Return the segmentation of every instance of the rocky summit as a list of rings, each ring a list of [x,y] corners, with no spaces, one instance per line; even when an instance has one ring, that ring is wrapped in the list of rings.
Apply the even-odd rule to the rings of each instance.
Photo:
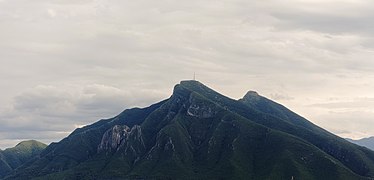
[[[220,94],[197,81],[183,81],[174,87],[174,91],[170,98],[145,108],[136,108],[125,110],[114,118],[102,120],[82,128],[77,129],[62,141],[50,145],[37,157],[12,172],[4,179],[256,179],[260,180],[267,179],[353,179],[374,179],[374,152],[366,148],[355,145],[317,126],[283,106],[264,97],[253,91],[249,91],[241,100],[234,100]]]

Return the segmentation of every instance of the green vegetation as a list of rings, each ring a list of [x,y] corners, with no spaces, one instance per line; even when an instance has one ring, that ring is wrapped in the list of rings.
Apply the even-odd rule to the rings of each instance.
[[[130,109],[111,119],[103,120],[75,131],[61,142],[52,144],[35,160],[24,165],[7,178],[10,179],[144,179],[292,179],[353,179],[369,179],[374,177],[374,152],[348,142],[316,126],[283,106],[250,91],[242,100],[233,100],[218,93],[196,81],[184,81],[175,86],[173,94],[169,99],[143,109]]]
[[[37,157],[41,152],[43,150],[48,146],[40,142],[33,140],[28,140],[30,141],[25,141],[21,142],[14,147],[13,148],[9,148],[3,151],[0,151],[0,178],[5,177],[3,176],[7,175],[20,166],[30,160]]]

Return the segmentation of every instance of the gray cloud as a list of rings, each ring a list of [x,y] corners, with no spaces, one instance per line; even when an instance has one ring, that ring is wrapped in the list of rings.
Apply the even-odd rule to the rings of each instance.
[[[94,84],[81,87],[72,86],[68,87],[44,86],[38,86],[15,97],[13,107],[1,113],[0,117],[2,124],[0,128],[0,137],[6,139],[16,141],[22,139],[33,139],[44,140],[44,142],[48,142],[65,137],[73,130],[78,127],[89,124],[100,119],[113,117],[126,108],[130,108],[136,106],[144,107],[159,100],[158,97],[164,95],[154,90],[138,90],[134,89],[124,90],[109,86]]]
[[[26,139],[48,137],[44,142],[57,141],[77,126],[94,122],[98,119],[114,116],[126,108],[134,106],[145,106],[168,97],[174,85],[183,79],[190,79],[195,71],[199,80],[225,94],[234,98],[240,98],[248,89],[255,89],[260,93],[281,102],[320,125],[330,129],[334,124],[321,120],[342,117],[328,112],[334,107],[345,113],[346,118],[360,121],[352,111],[369,111],[370,98],[374,97],[373,90],[373,29],[370,21],[374,14],[372,2],[368,0],[345,0],[305,1],[291,0],[286,3],[278,0],[260,1],[229,0],[207,1],[190,1],[186,2],[163,0],[159,1],[141,0],[137,1],[117,0],[112,1],[94,0],[57,0],[53,1],[41,0],[30,1],[24,0],[0,0],[0,87],[1,91],[0,114],[0,147],[4,148],[17,139]],[[335,126],[345,126],[334,129],[350,131],[349,136],[359,136],[363,134],[374,134],[374,132],[344,121],[346,125],[334,120]],[[363,125],[370,127],[372,123],[361,116]],[[357,101],[351,98],[369,98]],[[339,100],[330,100],[332,96]]]
[[[310,107],[324,108],[327,109],[331,110],[342,109],[361,109],[374,108],[374,98],[368,98],[362,97],[360,98],[355,98],[349,101],[342,101],[342,100],[326,102],[326,103],[311,104]]]
[[[368,20],[372,19],[374,16],[372,9],[373,3],[369,1],[348,1],[344,2],[340,1],[332,2],[326,1],[328,2],[316,3],[295,3],[294,8],[288,8],[288,11],[281,11],[287,9],[282,9],[277,12],[272,13],[274,17],[275,17],[283,21],[279,25],[279,27],[290,28],[297,28],[328,33],[361,33],[369,35],[372,35],[373,29],[374,26]]]
[[[292,100],[295,98],[288,96],[290,95],[277,93],[272,93],[271,95],[270,93],[270,98],[273,100],[279,101],[280,100]]]

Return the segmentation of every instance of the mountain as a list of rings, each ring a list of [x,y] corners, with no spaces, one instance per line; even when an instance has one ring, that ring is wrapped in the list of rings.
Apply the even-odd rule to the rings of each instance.
[[[366,147],[374,151],[374,137],[367,137],[369,138],[358,139],[360,140],[346,139],[349,141],[358,145]]]
[[[28,140],[30,141],[25,141],[21,142],[14,147],[13,148],[9,148],[3,151],[0,150],[0,178],[1,178],[10,173],[15,169],[17,168],[26,162],[38,156],[41,152],[41,151],[47,147],[48,146],[42,143],[34,140]]]
[[[349,142],[317,126],[283,106],[264,97],[253,91],[248,92],[242,99],[238,100],[231,99],[220,94],[197,81],[183,81],[174,87],[173,95],[165,100],[145,108],[136,108],[125,110],[114,118],[102,120],[82,128],[77,129],[62,141],[50,145],[34,160],[26,163],[5,179],[159,179],[282,179],[368,179],[374,178],[374,152]]]

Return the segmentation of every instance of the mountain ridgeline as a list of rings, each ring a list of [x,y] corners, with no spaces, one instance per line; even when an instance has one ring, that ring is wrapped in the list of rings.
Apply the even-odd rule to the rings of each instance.
[[[12,171],[20,166],[36,157],[48,146],[40,142],[33,140],[28,140],[30,141],[25,141],[21,142],[14,147],[13,148],[9,148],[3,151],[0,150],[0,178],[2,178],[7,175],[11,173]]]
[[[304,179],[374,179],[374,152],[366,148],[355,145],[315,125],[281,105],[250,91],[241,100],[233,100],[218,93],[197,81],[183,81],[176,86],[170,98],[145,108],[136,108],[126,110],[114,118],[99,121],[91,125],[77,129],[71,134],[60,142],[51,144],[42,152],[38,158],[28,162],[13,172],[7,179],[159,179]]]

